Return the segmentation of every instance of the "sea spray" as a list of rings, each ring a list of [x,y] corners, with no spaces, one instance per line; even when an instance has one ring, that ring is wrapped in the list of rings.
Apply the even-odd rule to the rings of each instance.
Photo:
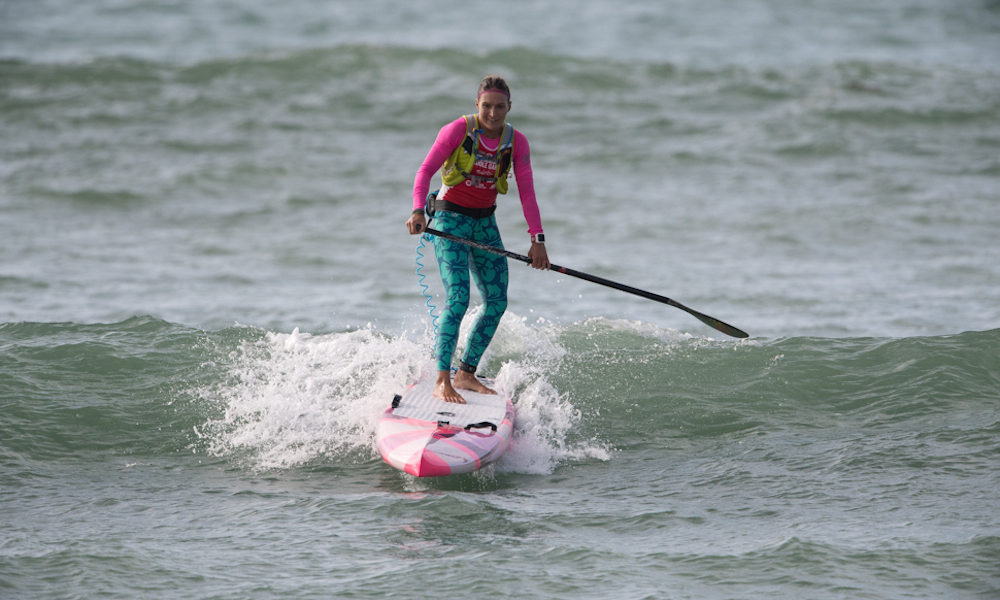
[[[425,335],[417,339],[380,333],[371,326],[353,331],[314,335],[294,330],[289,334],[269,332],[260,338],[244,341],[230,356],[229,372],[222,380],[196,395],[219,413],[195,430],[198,440],[195,446],[215,456],[232,458],[254,470],[284,469],[318,461],[366,461],[376,459],[374,433],[378,417],[395,394],[423,377],[433,376],[432,339]],[[517,412],[514,438],[509,452],[496,467],[502,472],[549,474],[561,461],[584,458],[609,459],[607,446],[598,440],[566,441],[582,413],[548,381],[546,373],[555,370],[565,351],[556,341],[558,327],[540,331],[525,325],[525,319],[509,312],[503,319],[494,342],[495,352],[484,357],[482,372],[489,374],[496,362],[501,364],[495,375],[498,388],[514,396]]]
[[[353,331],[312,336],[295,329],[291,334],[268,333],[260,340],[245,343],[235,352],[229,379],[203,395],[221,407],[224,415],[207,422],[202,429],[208,440],[207,451],[218,456],[239,456],[258,469],[285,468],[306,463],[324,456],[338,456],[369,445],[380,406],[409,380],[417,377],[425,361],[425,352],[421,346],[405,338],[391,338],[368,328]]]

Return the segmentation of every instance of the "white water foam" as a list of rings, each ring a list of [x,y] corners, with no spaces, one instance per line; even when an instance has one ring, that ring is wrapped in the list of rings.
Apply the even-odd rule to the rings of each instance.
[[[376,420],[393,396],[427,370],[426,348],[420,343],[403,338],[392,338],[368,328],[355,331],[314,336],[295,330],[290,334],[269,333],[260,341],[244,344],[233,358],[229,380],[203,395],[222,405],[223,417],[207,422],[202,432],[208,439],[207,451],[216,456],[242,456],[258,469],[289,468],[329,455],[340,456],[370,445]]]
[[[367,460],[377,457],[373,436],[378,419],[394,395],[410,384],[434,372],[431,335],[412,340],[405,333],[395,338],[369,328],[315,336],[295,330],[291,334],[269,333],[261,340],[244,344],[233,356],[228,381],[203,392],[200,396],[217,405],[223,414],[198,429],[203,449],[213,455],[246,461],[255,470],[289,468],[327,458],[342,460],[359,453]],[[511,448],[496,466],[500,472],[549,473],[563,461],[588,457],[607,460],[610,453],[598,443],[567,443],[567,436],[581,417],[580,412],[548,382],[544,373],[556,367],[566,351],[555,341],[560,331],[556,326],[529,327],[521,316],[506,314],[481,365],[490,365],[490,353],[506,358],[496,375],[498,386],[515,397],[516,413],[515,435]]]
[[[556,340],[565,327],[552,325],[536,328],[528,326],[526,318],[504,315],[490,350],[502,355],[510,352],[521,354],[523,358],[504,362],[496,377],[497,386],[514,395],[516,407],[516,419],[513,444],[496,465],[497,471],[536,474],[549,474],[563,461],[590,458],[609,460],[611,455],[606,446],[593,440],[585,443],[568,443],[567,438],[572,429],[581,419],[581,412],[547,380],[546,373],[554,371],[567,352]]]

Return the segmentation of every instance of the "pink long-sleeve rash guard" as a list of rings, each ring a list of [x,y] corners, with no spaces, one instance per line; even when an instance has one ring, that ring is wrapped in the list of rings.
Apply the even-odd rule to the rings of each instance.
[[[432,177],[443,165],[446,160],[463,141],[466,135],[466,123],[463,116],[442,128],[416,175],[413,190],[413,210],[424,209]],[[530,150],[527,138],[515,129],[513,143],[512,162],[523,213],[529,227],[527,232],[532,235],[542,232],[541,220],[533,185],[533,177],[530,162]],[[486,208],[496,203],[498,193],[494,185],[473,185],[467,179],[466,184],[448,188],[441,198],[453,203],[474,208]],[[497,147],[501,140],[480,136],[481,153]],[[479,164],[475,175],[492,177],[496,165],[478,173]]]

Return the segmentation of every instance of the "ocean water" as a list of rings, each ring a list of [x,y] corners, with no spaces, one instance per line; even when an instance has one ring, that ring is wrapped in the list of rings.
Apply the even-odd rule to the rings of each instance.
[[[462,7],[434,0],[365,3],[155,0],[45,1],[0,3],[0,598],[425,598],[445,595],[641,599],[1000,598],[1000,46],[1000,3],[990,0],[567,2],[557,0]],[[516,443],[500,462],[474,475],[418,480],[384,465],[374,449],[374,423],[395,392],[432,370],[433,325],[414,271],[418,239],[404,233],[413,176],[440,126],[472,108],[476,86],[486,73],[502,73],[513,87],[512,121],[531,141],[535,183],[553,262],[670,297],[751,333],[747,341],[728,338],[675,309],[572,278],[512,264],[510,308],[480,368],[517,399]],[[498,216],[508,249],[527,252],[526,227],[514,193],[501,200]],[[424,260],[433,305],[442,303],[434,260]]]

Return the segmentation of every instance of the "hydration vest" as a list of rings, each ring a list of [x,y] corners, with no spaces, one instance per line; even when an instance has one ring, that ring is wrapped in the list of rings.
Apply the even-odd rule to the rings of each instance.
[[[503,132],[496,152],[484,155],[479,155],[479,137],[483,130],[477,127],[479,118],[474,114],[464,116],[466,123],[466,136],[462,143],[448,158],[442,167],[442,182],[444,186],[453,187],[468,179],[475,183],[493,183],[500,194],[506,194],[508,190],[508,174],[511,166],[514,129],[509,123],[505,123]],[[476,161],[481,159],[496,160],[497,168],[493,177],[482,177],[471,174]]]

